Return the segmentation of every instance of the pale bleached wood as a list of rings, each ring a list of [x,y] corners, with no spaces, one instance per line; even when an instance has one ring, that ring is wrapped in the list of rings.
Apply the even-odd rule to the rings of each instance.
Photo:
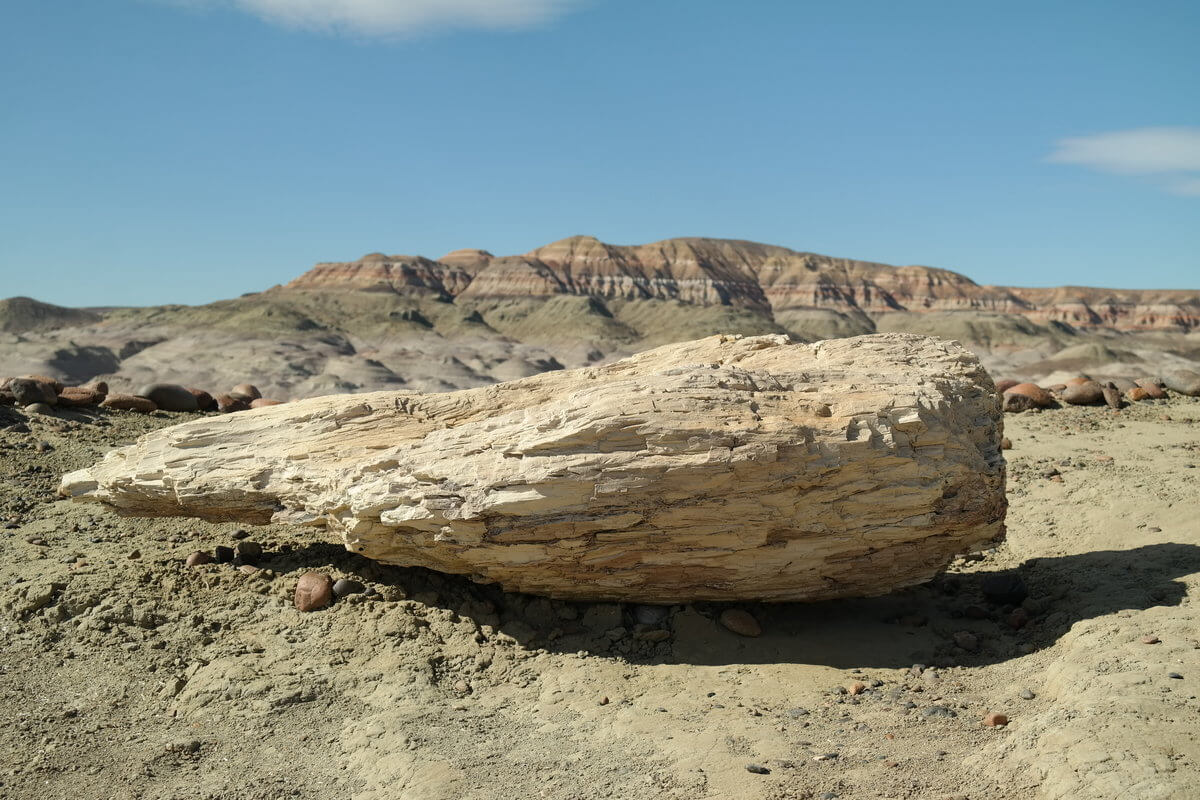
[[[954,556],[1001,538],[1006,507],[1001,412],[993,384],[975,356],[956,343],[911,334],[883,334],[805,344],[779,336],[717,336],[651,350],[609,365],[549,373],[478,389],[439,394],[388,392],[324,397],[190,422],[154,432],[87,469],[64,476],[61,492],[75,499],[102,502],[130,515],[179,515],[254,523],[281,521],[321,525],[341,534],[348,549],[387,563],[424,566],[501,583],[505,588],[567,598],[675,602],[708,599],[806,600],[877,594],[930,578]]]

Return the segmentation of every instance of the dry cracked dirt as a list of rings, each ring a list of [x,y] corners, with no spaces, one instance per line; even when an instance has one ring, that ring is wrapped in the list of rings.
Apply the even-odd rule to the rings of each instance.
[[[1200,611],[1200,399],[1176,398],[1122,409],[1077,407],[1007,416],[1010,510],[1008,543],[960,562],[926,585],[870,599],[805,605],[738,605],[762,623],[761,637],[741,637],[719,625],[720,604],[656,607],[558,602],[506,593],[456,577],[373,564],[309,529],[276,526],[251,529],[179,519],[130,519],[56,498],[58,478],[150,429],[178,422],[177,415],[106,412],[33,416],[0,407],[0,797],[9,798],[325,798],[423,800],[462,798],[1137,798],[1200,797]],[[291,601],[297,578],[311,569],[364,586],[323,611],[299,613]],[[188,554],[249,541],[263,545],[256,572],[232,562],[187,567]],[[988,712],[1007,715],[1008,726],[984,726]]]

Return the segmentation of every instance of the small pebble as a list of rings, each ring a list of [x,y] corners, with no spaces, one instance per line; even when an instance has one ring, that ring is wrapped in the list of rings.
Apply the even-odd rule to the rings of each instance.
[[[235,554],[233,548],[221,545],[223,546],[218,546],[214,549],[215,559],[218,563],[229,563],[234,560]]]
[[[248,575],[254,575],[260,571],[258,567],[250,564],[243,564],[238,566],[238,570],[242,573]]]
[[[1001,713],[993,712],[988,712],[983,719],[983,725],[990,727],[1000,727],[1008,725],[1008,720],[1007,716]]]
[[[250,534],[247,530],[239,529],[232,532],[231,537],[236,540],[242,540],[248,538]]]
[[[1153,635],[1149,635],[1141,638],[1141,643],[1151,645],[1160,643],[1159,637]]]
[[[860,695],[867,689],[866,684],[859,682],[853,682],[849,688],[849,695]]]
[[[1026,700],[1031,700],[1035,699],[1036,695],[1032,690],[1027,688],[1022,690],[1020,694],[1020,698]]]
[[[770,769],[758,764],[750,763],[745,766],[745,770],[751,773],[765,775],[770,774]]]
[[[608,697],[606,696],[600,698],[597,704],[600,706],[608,705],[610,701]]]
[[[140,550],[135,549],[128,554],[128,558],[132,560],[140,559],[141,555]]]
[[[1184,676],[1180,673],[1176,672],[1170,672],[1166,677],[1173,679],[1183,679]]]

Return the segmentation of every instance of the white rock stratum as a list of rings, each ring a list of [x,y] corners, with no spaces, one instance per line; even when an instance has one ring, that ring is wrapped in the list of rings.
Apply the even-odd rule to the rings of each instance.
[[[609,365],[546,373],[482,388],[439,394],[389,392],[321,397],[220,417],[208,417],[149,434],[91,467],[64,476],[60,492],[75,499],[105,503],[125,514],[322,525],[341,534],[348,549],[385,563],[422,566],[500,583],[506,589],[565,598],[669,603],[699,600],[810,600],[877,594],[930,578],[954,556],[1002,538],[1006,508],[1001,409],[991,380],[975,356],[954,341],[894,333],[802,344],[781,336],[716,336],[654,349]]]

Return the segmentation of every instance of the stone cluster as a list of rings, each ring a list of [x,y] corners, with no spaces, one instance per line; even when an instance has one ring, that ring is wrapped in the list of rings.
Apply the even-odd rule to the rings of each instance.
[[[1059,408],[1061,404],[1080,405],[1106,405],[1117,411],[1128,403],[1167,399],[1169,392],[1195,397],[1200,396],[1200,373],[1185,369],[1174,369],[1160,375],[1131,380],[1123,378],[1097,379],[1084,375],[1071,378],[1064,382],[1045,387],[1012,379],[1003,379],[996,382],[997,393],[1001,396],[1004,411],[1014,413],[1038,409]]]
[[[240,384],[224,394],[213,395],[202,389],[186,387],[177,384],[157,383],[140,387],[136,394],[112,393],[105,381],[98,381],[82,386],[67,386],[51,377],[36,374],[18,377],[0,378],[0,405],[17,405],[32,413],[51,413],[53,407],[68,408],[102,407],[107,409],[150,413],[158,410],[185,413],[218,412],[227,413],[280,404],[284,401],[263,398],[258,388],[249,383]]]

